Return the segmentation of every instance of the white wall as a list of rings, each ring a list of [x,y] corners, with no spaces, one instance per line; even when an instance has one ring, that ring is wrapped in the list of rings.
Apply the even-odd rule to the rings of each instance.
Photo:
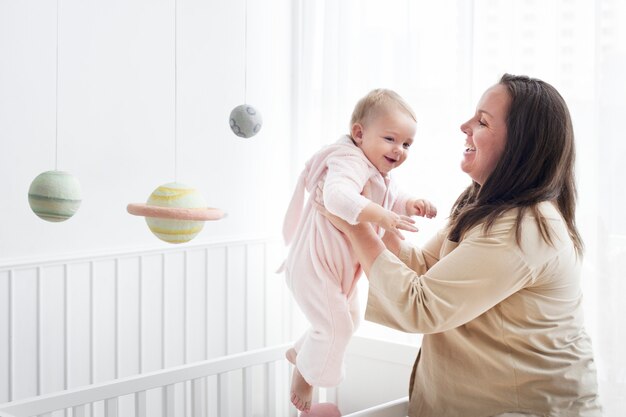
[[[58,127],[58,169],[71,172],[81,181],[84,201],[76,215],[65,223],[48,223],[33,215],[26,198],[30,182],[40,173],[55,168],[55,87],[56,1],[32,0],[26,1],[0,0],[0,174],[4,181],[0,207],[0,264],[17,260],[140,247],[167,247],[149,232],[143,218],[127,214],[125,208],[129,202],[144,202],[155,187],[174,180],[174,0],[116,0],[106,1],[60,0]],[[232,108],[244,102],[244,68],[245,0],[228,1],[178,0],[178,181],[194,186],[203,193],[209,205],[229,212],[227,219],[207,223],[195,242],[220,240],[227,237],[278,235],[286,197],[291,187],[287,154],[291,130],[290,115],[291,3],[287,0],[248,1],[247,100],[262,112],[265,122],[260,134],[250,139],[237,138],[229,129],[228,117]]]

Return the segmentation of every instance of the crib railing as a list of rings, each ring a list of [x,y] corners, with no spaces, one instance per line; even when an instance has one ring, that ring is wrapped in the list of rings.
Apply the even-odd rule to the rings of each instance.
[[[284,352],[291,345],[280,345],[180,366],[115,380],[7,403],[0,405],[0,417],[28,417],[35,416],[58,417],[115,417],[120,416],[149,417],[216,417],[297,416],[295,409],[289,405],[288,390],[291,367],[284,358]],[[408,398],[402,398],[345,415],[345,417],[399,417],[407,415]]]
[[[0,405],[0,416],[13,417],[67,415],[74,417],[102,415],[108,417],[131,414],[137,417],[176,416],[202,417],[211,415],[222,416],[246,416],[259,415],[275,416],[289,414],[276,409],[276,404],[289,405],[285,390],[275,388],[287,386],[280,379],[288,380],[288,367],[283,357],[288,345],[256,350],[153,372],[26,399]],[[130,408],[130,412],[121,412],[120,407],[122,400],[126,409]],[[214,386],[212,395],[207,395],[208,384]],[[155,409],[153,405],[155,396],[160,406]],[[210,396],[215,398],[214,404],[207,404]],[[236,386],[241,388],[242,394],[234,393]],[[216,379],[209,384],[211,377]],[[149,404],[148,397],[152,397]]]

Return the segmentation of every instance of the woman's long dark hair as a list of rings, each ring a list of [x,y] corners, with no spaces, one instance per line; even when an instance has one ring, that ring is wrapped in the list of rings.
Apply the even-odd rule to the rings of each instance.
[[[528,209],[534,216],[542,236],[547,243],[552,244],[552,237],[546,221],[537,208],[537,204],[544,201],[554,201],[564,219],[577,253],[582,255],[583,243],[575,223],[575,211],[577,194],[574,175],[575,151],[572,122],[566,103],[554,87],[540,80],[527,77],[504,74],[499,83],[506,87],[511,97],[511,101],[506,122],[507,134],[504,151],[494,170],[482,186],[474,182],[459,197],[451,210],[449,239],[458,242],[471,227],[484,222],[487,231],[499,216],[513,208],[519,208],[516,223],[516,241],[520,244],[520,223]]]

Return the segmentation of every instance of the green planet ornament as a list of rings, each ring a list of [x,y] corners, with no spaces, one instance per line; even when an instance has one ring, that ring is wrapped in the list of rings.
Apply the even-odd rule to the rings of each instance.
[[[81,189],[79,181],[71,174],[67,172],[54,170],[41,173],[31,183],[28,194],[29,205],[34,213],[42,219],[51,222],[60,222],[65,221],[72,217],[77,211],[81,203]]]
[[[127,211],[131,214],[145,217],[148,227],[155,236],[168,243],[184,243],[193,239],[203,228],[205,221],[221,219],[226,214],[218,209],[207,207],[203,196],[195,189],[184,184],[173,182],[158,186],[152,193],[145,204],[132,203],[127,206]]]
[[[231,129],[235,135],[245,138],[249,138],[257,134],[261,129],[263,122],[261,113],[252,106],[247,104],[242,104],[233,109],[230,114],[230,125]]]

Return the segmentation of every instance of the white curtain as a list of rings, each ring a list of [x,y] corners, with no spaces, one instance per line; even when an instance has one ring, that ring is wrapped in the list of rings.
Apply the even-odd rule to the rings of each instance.
[[[418,132],[408,160],[395,174],[403,189],[436,202],[440,214],[435,221],[419,220],[420,233],[408,237],[419,244],[442,225],[455,198],[468,183],[467,177],[459,171],[459,163],[464,141],[458,125],[471,116],[480,94],[504,73],[524,74],[543,79],[556,87],[566,99],[573,117],[577,144],[577,175],[579,191],[578,223],[586,245],[583,279],[585,295],[587,328],[593,339],[605,416],[618,417],[626,415],[626,294],[626,187],[626,2],[615,0],[555,0],[548,2],[536,0],[441,0],[436,2],[411,0],[299,0],[295,3],[295,119],[292,145],[293,175],[294,179],[305,160],[322,145],[330,143],[347,131],[352,108],[358,99],[375,87],[393,88],[410,102],[418,116]],[[365,322],[360,331],[367,334],[419,343],[419,337],[401,335]]]

